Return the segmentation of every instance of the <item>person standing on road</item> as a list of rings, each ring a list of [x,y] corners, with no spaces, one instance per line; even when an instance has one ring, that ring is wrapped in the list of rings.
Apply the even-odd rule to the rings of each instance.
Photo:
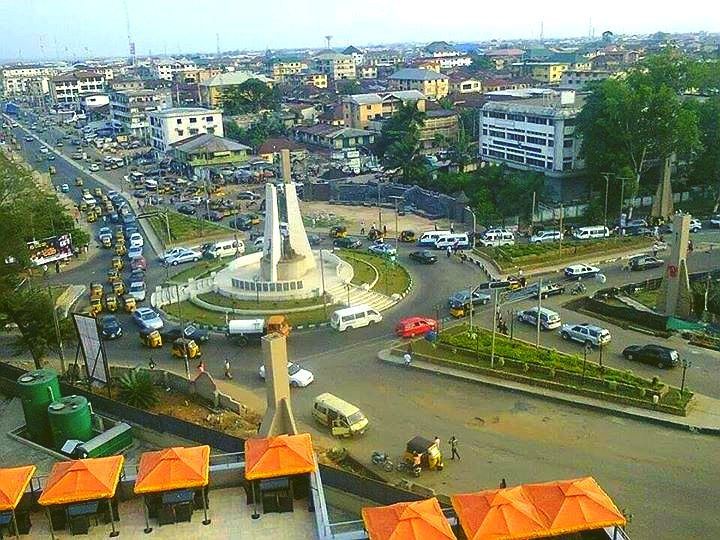
[[[458,441],[454,434],[452,435],[448,442],[450,446],[451,450],[451,460],[453,460],[457,457],[458,461],[461,459],[459,454],[457,450]]]
[[[447,246],[446,253],[448,258],[450,258],[452,253],[452,249],[451,246]]]
[[[439,451],[440,447],[440,442],[441,444],[440,438],[436,435],[434,438],[434,443],[438,449]]]
[[[231,371],[231,367],[230,362],[226,357],[224,364],[224,375],[226,379],[232,379],[233,377]]]

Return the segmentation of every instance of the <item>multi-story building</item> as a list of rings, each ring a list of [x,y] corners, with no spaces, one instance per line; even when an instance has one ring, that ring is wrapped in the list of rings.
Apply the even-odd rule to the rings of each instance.
[[[363,129],[368,128],[371,122],[391,117],[401,106],[410,102],[414,102],[419,110],[425,111],[426,105],[426,97],[416,90],[381,93],[356,94],[343,97],[341,102],[344,125],[357,129]]]
[[[462,73],[453,73],[449,75],[450,92],[454,94],[479,93],[483,91],[482,81],[474,77],[466,75]]]
[[[306,71],[308,70],[285,76],[285,81],[291,84],[300,85],[311,85],[317,88],[323,89],[328,87],[328,75],[324,73],[313,71]]]
[[[200,92],[200,100],[202,105],[210,107],[217,107],[221,106],[222,98],[222,94],[226,89],[240,85],[252,79],[258,80],[271,87],[275,81],[263,75],[244,71],[233,71],[219,74],[199,84]]]
[[[448,95],[449,91],[449,78],[445,75],[432,70],[411,68],[406,68],[393,73],[388,79],[391,90],[416,90],[420,92],[430,99],[439,99]]]
[[[38,88],[44,95],[49,93],[49,79],[59,72],[57,68],[53,67],[33,65],[17,65],[13,66],[5,66],[0,69],[0,79],[3,95],[8,96],[27,96],[33,89],[37,92]],[[32,89],[28,84],[32,82]]]
[[[344,50],[342,54],[352,56],[357,67],[363,64],[365,60],[365,56],[363,52],[359,49],[351,45]]]
[[[205,68],[189,69],[175,72],[173,76],[174,82],[181,84],[195,84],[204,82],[222,73],[222,69],[215,67],[207,67]]]
[[[516,62],[522,58],[525,51],[521,49],[513,48],[505,48],[503,49],[498,49],[486,51],[484,56],[493,62],[496,70],[503,70],[509,65]]]
[[[526,62],[516,62],[511,65],[511,71],[514,76],[527,76],[539,82],[544,85],[556,85],[560,83],[563,73],[571,67],[571,64],[566,62],[542,62],[528,61]]]
[[[507,96],[508,101],[490,101],[483,106],[480,116],[480,128],[479,145],[482,159],[494,163],[503,163],[514,168],[539,171],[551,176],[569,175],[583,168],[583,161],[579,158],[580,143],[575,130],[576,117],[584,104],[584,97],[572,91],[557,92],[549,89],[527,89],[518,91],[507,91],[499,93],[495,97]]]
[[[173,144],[193,136],[204,133],[208,133],[223,137],[222,111],[216,109],[194,108],[170,108],[146,113],[149,117],[151,144],[157,154],[163,154],[168,152]]]
[[[279,59],[272,63],[271,74],[272,72],[272,78],[280,82],[285,82],[287,78],[307,70],[309,66],[305,60],[288,58],[289,59]]]
[[[59,105],[67,106],[78,108],[81,103],[83,98],[89,95],[100,94],[105,91],[105,79],[103,74],[97,72],[91,71],[78,70],[58,75],[52,78],[50,82],[50,94],[53,102]]]
[[[378,79],[378,67],[374,65],[361,65],[356,68],[358,78],[363,79]]]
[[[422,151],[426,153],[431,153],[439,149],[446,147],[451,143],[457,139],[459,131],[459,116],[455,111],[442,109],[435,109],[426,111],[423,123],[419,130],[419,137]]]
[[[578,90],[585,88],[589,83],[602,81],[608,78],[612,75],[612,72],[608,70],[566,70],[563,74],[560,83],[560,88]]]
[[[441,69],[450,69],[465,66],[469,66],[472,62],[470,56],[461,52],[445,41],[436,41],[427,45],[423,50],[424,56],[436,59]]]
[[[140,79],[130,78],[116,78],[108,85],[112,91],[134,90],[139,90],[145,88],[144,82]]]
[[[198,69],[195,62],[185,59],[181,59],[177,60],[173,59],[165,59],[161,60],[156,60],[153,64],[151,70],[154,77],[162,80],[172,81],[175,73],[183,71],[190,71]]]
[[[330,78],[335,80],[348,79],[353,79],[357,78],[355,59],[350,55],[339,54],[339,53],[328,52],[319,54],[312,58],[312,66],[314,70],[327,74]]]
[[[114,127],[139,138],[144,138],[148,135],[149,127],[148,112],[170,108],[172,104],[171,91],[167,89],[150,90],[140,89],[138,90],[126,90],[114,91],[110,93],[110,109],[111,117]]]
[[[361,147],[366,147],[374,143],[375,139],[376,133],[368,130],[345,127],[339,127],[326,124],[317,124],[317,125],[295,128],[294,135],[299,142],[332,150],[338,150],[355,149]]]

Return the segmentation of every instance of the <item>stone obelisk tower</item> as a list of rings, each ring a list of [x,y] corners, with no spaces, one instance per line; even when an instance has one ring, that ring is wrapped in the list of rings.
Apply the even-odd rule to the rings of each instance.
[[[690,288],[688,271],[686,262],[689,240],[689,226],[691,218],[690,214],[676,214],[673,218],[673,230],[671,242],[671,255],[666,264],[656,305],[665,315],[685,318],[691,315],[692,309],[692,293]]]
[[[661,182],[659,183],[651,211],[651,216],[654,217],[666,219],[673,214],[673,197],[671,185],[671,165],[672,157],[667,157],[664,163]]]

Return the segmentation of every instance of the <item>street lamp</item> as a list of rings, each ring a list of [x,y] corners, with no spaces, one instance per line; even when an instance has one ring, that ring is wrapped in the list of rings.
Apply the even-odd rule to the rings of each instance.
[[[682,370],[681,389],[681,395],[684,394],[685,385],[686,379],[686,370],[690,367],[692,366],[692,362],[689,360],[684,359],[682,360],[681,361]]]
[[[176,299],[178,310],[178,316],[180,320],[180,325],[181,337],[183,341],[183,357],[185,368],[186,378],[190,379],[189,361],[188,361],[185,331],[185,326],[183,318],[182,313],[181,303],[179,293],[179,284],[175,283],[174,286],[175,287]]]
[[[476,215],[474,211],[472,210],[470,206],[465,206],[465,210],[471,213],[473,219],[472,240],[472,249],[475,249],[476,245]]]
[[[581,380],[581,387],[585,386],[584,385],[584,380],[586,372],[587,358],[588,355],[591,350],[592,347],[590,343],[586,343],[584,347],[583,354],[583,368]]]

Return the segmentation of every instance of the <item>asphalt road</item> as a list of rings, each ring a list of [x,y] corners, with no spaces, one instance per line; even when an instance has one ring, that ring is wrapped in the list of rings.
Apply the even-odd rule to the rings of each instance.
[[[310,388],[293,390],[293,406],[299,422],[322,445],[346,445],[359,460],[368,460],[372,450],[387,450],[394,458],[402,452],[405,442],[417,433],[429,437],[439,435],[444,443],[453,433],[460,441],[461,462],[448,462],[443,473],[424,472],[420,482],[447,493],[476,490],[496,486],[502,477],[510,484],[593,475],[621,507],[634,515],[629,531],[633,538],[712,538],[720,536],[720,515],[717,511],[719,454],[717,438],[678,431],[435,376],[383,364],[376,359],[377,351],[393,342],[392,328],[399,317],[411,314],[434,315],[439,304],[445,314],[446,298],[454,291],[482,281],[476,268],[443,258],[434,266],[407,264],[416,285],[411,296],[384,314],[385,320],[379,325],[340,335],[326,328],[294,333],[289,340],[289,356],[313,371],[316,380]],[[204,348],[204,360],[211,373],[221,379],[223,359],[230,358],[235,379],[230,383],[251,407],[262,407],[265,391],[256,371],[263,359],[258,345],[241,348],[215,335]],[[313,423],[310,412],[315,395],[328,390],[360,406],[370,419],[371,429],[361,439],[338,442]],[[694,358],[688,374],[689,387],[718,398],[718,354],[699,350],[672,339],[682,355]],[[627,344],[652,342],[652,338],[599,322],[610,329],[614,340],[606,350],[605,362],[646,375],[659,374],[655,368],[625,362],[617,353]],[[150,352],[141,348],[134,335],[107,344],[111,362],[134,364],[147,363]],[[98,272],[104,274],[107,264],[104,254],[94,262],[59,277],[87,282]],[[542,333],[541,344],[581,354],[582,345],[564,342],[556,334]],[[689,261],[691,272],[717,266],[718,257],[694,252]],[[589,320],[559,307],[569,296],[548,298],[543,304],[560,312],[565,321]],[[153,354],[158,366],[182,371],[182,365],[164,349]],[[602,268],[609,281],[604,286],[628,282],[616,263]],[[74,178],[78,173],[57,159],[58,178]],[[532,341],[534,337],[531,327],[515,326],[516,336]],[[482,323],[489,326],[491,313],[489,305],[477,313]],[[677,383],[681,370],[659,373],[670,382]],[[632,280],[656,276],[658,270],[632,274]],[[152,279],[164,280],[164,269],[151,267]],[[405,263],[408,246],[401,246],[400,259]],[[534,304],[528,301],[513,305],[517,310]],[[699,233],[717,241],[716,233]],[[133,327],[126,325],[127,334],[135,334]],[[599,285],[589,283],[590,291]]]

